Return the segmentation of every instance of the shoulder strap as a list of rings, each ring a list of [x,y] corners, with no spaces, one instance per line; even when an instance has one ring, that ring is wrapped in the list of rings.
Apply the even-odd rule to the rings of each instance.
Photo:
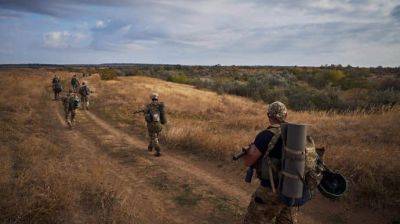
[[[267,130],[274,134],[273,135],[273,136],[268,144],[266,152],[264,156],[264,157],[268,156],[270,152],[275,146],[278,141],[280,136],[281,136],[281,130],[280,125],[271,125]]]
[[[273,136],[268,144],[266,152],[263,158],[265,167],[262,170],[262,177],[268,177],[272,190],[274,193],[276,192],[273,174],[273,167],[271,163],[269,155],[270,151],[274,148],[279,139],[281,135],[281,130],[280,125],[276,124],[278,125],[271,125],[267,130],[274,134],[273,135]]]

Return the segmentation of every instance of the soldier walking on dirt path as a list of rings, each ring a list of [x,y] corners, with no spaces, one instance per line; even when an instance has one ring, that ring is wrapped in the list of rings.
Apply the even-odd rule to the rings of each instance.
[[[71,90],[70,89],[67,95],[68,96],[63,97],[62,100],[63,105],[65,114],[65,118],[68,125],[71,128],[75,121],[76,110],[79,106],[80,101],[79,100],[78,96]]]
[[[78,91],[80,84],[79,79],[78,79],[76,74],[75,73],[71,79],[71,83],[72,89],[75,93]]]
[[[82,82],[82,86],[79,89],[79,93],[82,106],[83,111],[84,110],[88,110],[89,108],[89,96],[91,92],[89,88],[86,83],[87,82]]]
[[[253,194],[243,222],[245,224],[265,224],[269,223],[286,224],[296,223],[294,215],[294,210],[280,201],[279,196],[273,189],[276,189],[278,186],[271,187],[271,183],[278,183],[277,179],[279,174],[280,168],[278,164],[281,161],[283,148],[283,142],[281,137],[277,138],[274,137],[281,123],[284,123],[287,116],[287,110],[284,104],[280,102],[274,102],[269,105],[268,110],[268,116],[270,124],[268,128],[257,135],[254,141],[249,147],[246,154],[243,157],[245,165],[254,167],[256,170],[257,176],[260,180],[260,185]],[[267,179],[261,179],[261,175],[262,169],[266,169],[262,164],[262,159],[267,152],[271,162],[270,166],[274,167],[272,174],[274,181],[271,181]],[[269,143],[276,141],[274,145]],[[272,145],[271,149],[267,149]]]
[[[158,95],[157,93],[153,93],[149,96],[152,101],[151,103],[147,105],[144,109],[136,111],[135,113],[138,113],[143,112],[145,116],[145,120],[147,125],[148,133],[150,140],[150,142],[148,146],[148,150],[151,151],[155,148],[155,156],[160,156],[159,136],[162,130],[162,125],[166,124],[167,122],[166,118],[165,111],[164,103],[158,101]]]
[[[54,94],[54,100],[58,100],[59,99],[59,95],[62,91],[62,86],[60,78],[56,75],[55,75],[52,80],[52,87]]]

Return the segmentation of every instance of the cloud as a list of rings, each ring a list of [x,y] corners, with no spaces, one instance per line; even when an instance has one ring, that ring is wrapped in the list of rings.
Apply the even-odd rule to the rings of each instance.
[[[176,61],[207,62],[213,64],[219,61],[247,64],[265,62],[297,64],[308,63],[316,65],[337,62],[344,58],[351,59],[350,55],[365,54],[369,45],[376,47],[380,46],[386,51],[390,49],[398,49],[400,42],[399,32],[400,10],[400,0],[383,1],[379,0],[246,0],[150,0],[146,1],[134,0],[87,0],[83,1],[73,0],[0,0],[0,28],[5,27],[14,27],[13,32],[21,33],[25,30],[29,31],[28,37],[41,39],[36,41],[48,51],[52,48],[59,49],[79,48],[82,52],[91,53],[98,56],[96,60],[104,54],[114,55],[116,61],[119,57],[140,59],[142,55],[147,59],[152,57],[172,62]],[[369,55],[361,57],[365,64],[384,59],[393,63],[397,59],[392,59],[393,53],[382,55]],[[17,46],[19,40],[12,40],[6,35],[0,36],[0,42],[12,42]],[[12,20],[1,19],[12,15]],[[359,63],[362,59],[353,59]],[[79,27],[84,22],[85,26]]]
[[[391,16],[396,20],[400,22],[400,5],[397,5],[396,8],[395,6],[391,12]]]
[[[131,4],[129,0],[115,0],[111,1],[107,0],[87,0],[83,1],[77,0],[28,0],[30,1],[22,0],[0,0],[0,7],[6,9],[22,12],[34,13],[39,14],[57,17],[63,17],[74,14],[79,14],[85,6],[121,6]]]
[[[77,47],[86,39],[88,38],[86,34],[80,33],[71,33],[68,31],[52,31],[54,32],[49,32],[44,34],[43,39],[44,46],[48,48],[52,48],[61,49]]]

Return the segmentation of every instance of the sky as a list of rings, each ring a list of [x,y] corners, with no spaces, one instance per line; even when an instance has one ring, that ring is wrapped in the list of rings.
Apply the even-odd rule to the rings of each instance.
[[[328,64],[337,64],[359,66],[400,66],[400,0],[141,0],[0,0],[0,64],[15,63],[85,64],[112,63],[149,63],[203,65],[305,65],[316,66]]]

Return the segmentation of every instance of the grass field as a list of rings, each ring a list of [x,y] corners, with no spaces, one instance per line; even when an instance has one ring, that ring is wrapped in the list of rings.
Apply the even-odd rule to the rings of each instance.
[[[78,121],[76,129],[67,130],[57,116],[61,110],[60,103],[51,100],[50,79],[54,72],[42,69],[16,69],[0,71],[0,124],[1,128],[0,165],[0,223],[234,223],[238,222],[244,210],[235,200],[228,197],[230,192],[236,192],[221,184],[227,182],[240,186],[244,167],[230,161],[231,155],[250,142],[259,131],[268,126],[264,104],[237,97],[200,90],[187,85],[172,83],[145,77],[120,77],[116,80],[102,81],[96,74],[86,79],[93,91],[90,111],[126,135],[119,136],[120,132],[105,130],[91,124],[90,116],[80,111],[77,116]],[[345,114],[318,112],[289,112],[288,121],[310,124],[312,133],[318,146],[327,146],[326,163],[331,167],[342,172],[350,181],[350,189],[345,200],[335,203],[339,207],[364,207],[366,216],[374,211],[387,211],[385,221],[395,221],[399,214],[400,158],[399,154],[400,136],[400,108],[392,108],[368,114],[362,111]],[[124,143],[129,136],[137,136],[145,140],[146,132],[143,116],[131,114],[148,102],[149,94],[154,91],[160,93],[160,100],[165,102],[169,121],[162,137],[163,148],[166,155],[159,160],[150,158],[131,146]],[[301,223],[344,223],[351,218],[340,213],[318,219],[306,211],[307,218]],[[218,183],[218,168],[225,172],[223,181]],[[57,72],[65,79],[71,77],[69,72]],[[191,164],[208,164],[211,166],[192,168]],[[239,195],[248,198],[251,189]],[[375,223],[372,219],[364,223]],[[228,194],[216,193],[220,190]],[[186,168],[184,173],[179,166]],[[247,200],[239,203],[246,205]]]
[[[239,151],[240,147],[246,145],[252,141],[257,133],[267,127],[266,108],[264,104],[251,101],[245,98],[217,94],[213,92],[196,89],[190,86],[172,83],[145,77],[122,77],[112,81],[101,81],[95,76],[92,82],[98,95],[93,101],[97,111],[105,117],[131,129],[136,133],[146,134],[142,116],[133,116],[131,112],[145,105],[149,100],[148,94],[153,91],[158,92],[162,101],[166,104],[169,119],[169,123],[164,133],[164,142],[168,148],[187,151],[202,155],[209,159],[214,159],[229,162],[230,155]],[[357,198],[356,202],[368,206],[375,207],[397,206],[400,195],[396,189],[400,184],[400,156],[398,152],[400,143],[400,108],[393,108],[388,110],[384,109],[375,113],[368,113],[364,111],[358,111],[347,114],[341,114],[329,112],[297,112],[289,111],[288,121],[309,124],[317,145],[327,147],[326,163],[346,175],[351,184],[350,193],[351,199]]]

